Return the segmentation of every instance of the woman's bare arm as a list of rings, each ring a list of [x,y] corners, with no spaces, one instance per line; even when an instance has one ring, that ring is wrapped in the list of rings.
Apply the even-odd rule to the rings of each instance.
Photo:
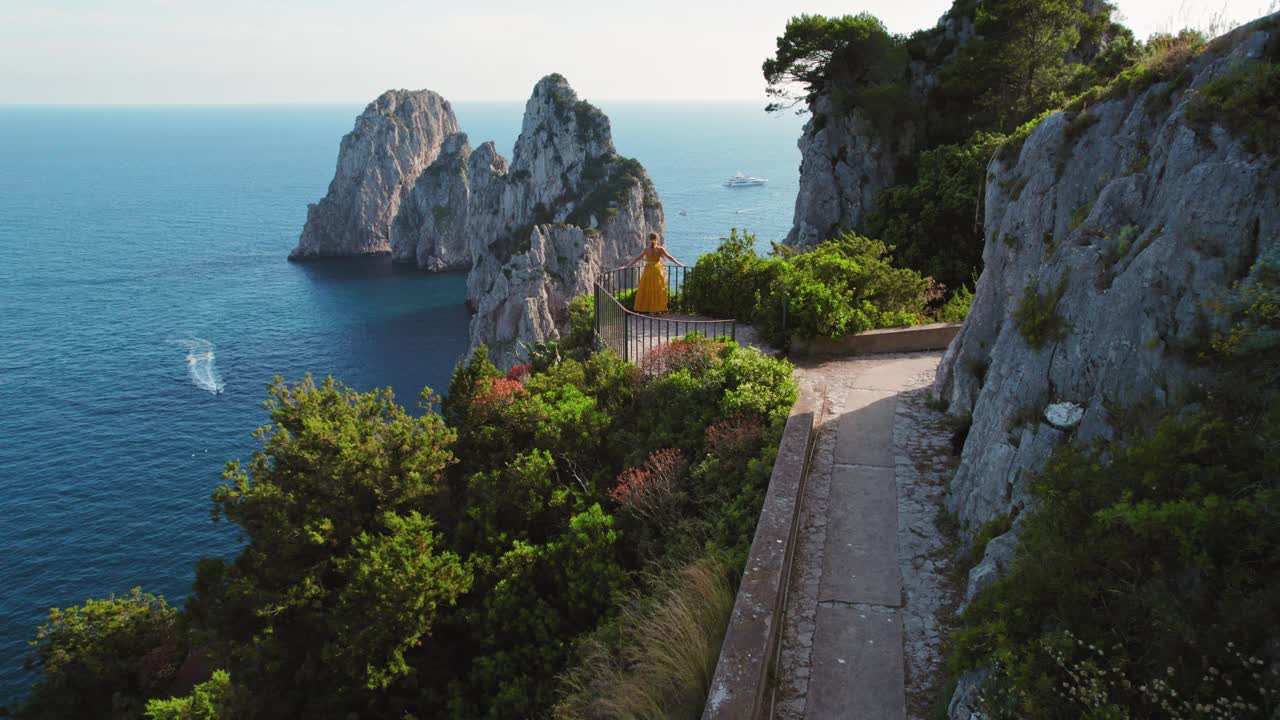
[[[677,265],[681,267],[688,267],[667,252],[665,248],[661,248],[662,256],[670,260]]]

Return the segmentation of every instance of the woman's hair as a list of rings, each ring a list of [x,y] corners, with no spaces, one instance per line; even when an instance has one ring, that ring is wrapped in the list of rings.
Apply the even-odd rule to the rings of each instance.
[[[659,235],[655,232],[651,232],[648,237],[650,245],[656,245],[659,240]]]

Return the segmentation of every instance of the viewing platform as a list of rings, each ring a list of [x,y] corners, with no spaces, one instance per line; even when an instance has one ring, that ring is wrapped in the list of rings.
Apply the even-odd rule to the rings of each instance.
[[[595,333],[600,345],[614,349],[626,361],[639,362],[648,352],[694,332],[711,338],[723,337],[768,351],[747,325],[739,325],[734,319],[710,319],[681,313],[683,285],[689,268],[667,263],[664,268],[670,312],[658,314],[640,313],[630,309],[639,284],[642,267],[626,267],[607,271],[601,275],[594,287]]]

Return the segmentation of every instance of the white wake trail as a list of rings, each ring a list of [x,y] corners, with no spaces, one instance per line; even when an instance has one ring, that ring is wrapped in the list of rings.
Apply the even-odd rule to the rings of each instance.
[[[207,340],[199,338],[187,338],[169,341],[186,350],[186,361],[188,368],[188,375],[195,386],[213,394],[219,394],[224,390],[225,385],[216,367],[215,361],[216,357],[213,344]]]

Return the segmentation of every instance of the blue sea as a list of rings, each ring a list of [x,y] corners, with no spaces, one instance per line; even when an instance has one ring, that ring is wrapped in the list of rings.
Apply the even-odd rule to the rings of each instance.
[[[363,106],[0,108],[0,705],[25,694],[32,678],[21,669],[27,642],[52,605],[64,607],[138,587],[181,603],[200,557],[233,555],[241,542],[233,527],[211,522],[209,497],[227,460],[250,456],[253,429],[265,422],[265,387],[274,377],[333,376],[358,389],[392,386],[402,402],[412,406],[424,385],[444,391],[451,370],[466,348],[465,274],[427,274],[377,258],[294,264],[285,260],[303,225],[307,204],[323,196],[334,169],[337,147]],[[798,181],[800,117],[765,115],[759,103],[614,103],[600,103],[612,121],[617,149],[647,166],[666,208],[668,248],[689,264],[736,226],[757,233],[764,248],[789,230]],[[524,103],[458,103],[455,108],[474,145],[492,138],[508,158],[519,130]],[[723,188],[720,181],[738,171],[770,179],[764,187]]]

